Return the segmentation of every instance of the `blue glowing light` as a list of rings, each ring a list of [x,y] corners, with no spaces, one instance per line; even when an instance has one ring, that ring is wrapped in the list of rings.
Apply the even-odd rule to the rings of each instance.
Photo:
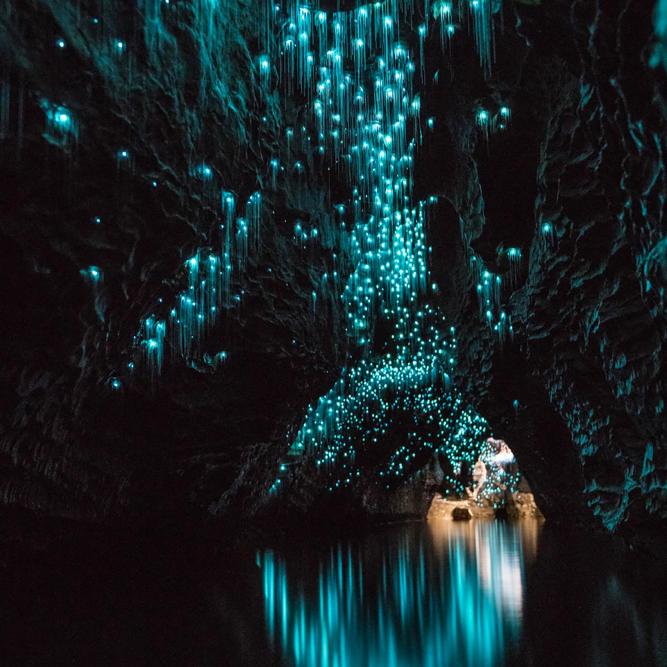
[[[156,378],[160,374],[165,361],[167,342],[173,355],[188,359],[198,354],[199,345],[215,325],[221,312],[232,303],[240,302],[241,294],[232,294],[232,279],[244,272],[250,250],[257,250],[259,242],[259,232],[262,209],[262,198],[259,192],[252,193],[245,204],[245,217],[236,216],[237,199],[231,192],[223,191],[221,195],[223,222],[220,226],[221,244],[218,250],[201,249],[183,263],[188,286],[176,298],[176,305],[170,309],[168,317],[161,319],[151,315],[144,320],[136,340],[137,346],[142,348],[142,353],[146,364]],[[227,359],[227,351],[216,355],[215,366]]]
[[[271,63],[270,59],[268,55],[265,54],[260,56],[258,60],[259,64],[259,68],[260,80],[263,86],[268,86],[270,81],[271,67]]]
[[[59,110],[55,115],[55,122],[65,128],[69,127],[71,121],[71,117],[68,113],[63,110]]]
[[[64,106],[58,104],[54,104],[45,99],[40,99],[40,106],[45,113],[46,123],[46,127],[43,136],[49,143],[60,148],[66,148],[78,139],[78,125],[71,111]]]
[[[92,265],[87,268],[80,271],[81,275],[88,281],[93,284],[97,284],[102,278],[102,272],[100,268]]]
[[[469,459],[481,446],[487,424],[468,406],[452,384],[457,358],[454,331],[429,300],[438,289],[430,278],[427,234],[432,198],[417,202],[413,194],[414,157],[423,138],[422,101],[415,93],[416,61],[409,45],[419,43],[420,75],[425,78],[423,48],[432,22],[438,25],[443,46],[450,48],[456,22],[471,25],[484,74],[488,74],[492,53],[491,3],[486,0],[425,3],[424,24],[412,29],[413,0],[367,4],[347,13],[330,13],[294,1],[272,4],[258,38],[259,47],[252,64],[261,85],[256,93],[269,100],[280,85],[284,96],[304,99],[304,125],[286,128],[281,142],[272,147],[261,181],[267,180],[275,191],[278,177],[299,186],[316,170],[338,173],[350,189],[332,212],[339,237],[333,242],[328,228],[292,219],[281,228],[305,255],[309,247],[334,242],[340,258],[325,274],[313,271],[312,286],[303,291],[305,304],[315,314],[322,308],[321,286],[338,295],[351,355],[343,375],[312,407],[292,444],[291,453],[308,451],[323,468],[335,463],[324,479],[329,488],[350,484],[358,470],[350,443],[365,441],[364,419],[373,404],[380,406],[371,417],[377,438],[387,433],[397,412],[416,412],[432,418],[435,436],[412,435],[377,469],[383,483],[408,477],[417,453],[441,451],[453,460]],[[241,216],[237,210],[237,197],[223,191],[216,233],[182,267],[182,290],[166,311],[156,302],[142,323],[135,342],[147,366],[158,374],[166,354],[195,362],[207,358],[202,343],[227,309],[237,308],[243,296],[237,284],[259,242],[261,195],[251,195]],[[480,315],[502,337],[511,331],[511,315],[502,304],[502,277],[486,273],[477,277]],[[502,109],[497,114],[478,109],[476,118],[486,132],[509,117]],[[383,350],[374,350],[376,327],[380,321],[392,337]],[[201,163],[195,174],[204,180],[213,178],[213,169]],[[279,462],[276,489],[289,471],[287,460]],[[117,154],[118,162],[131,161],[125,149]],[[425,126],[433,132],[437,119],[428,117]],[[268,103],[263,122],[270,118]]]
[[[197,176],[203,180],[207,181],[213,179],[213,169],[209,165],[205,164],[201,164],[196,167],[195,172]]]
[[[479,109],[476,115],[476,120],[477,124],[481,129],[485,137],[488,139],[490,133],[493,129],[489,112],[485,109]]]

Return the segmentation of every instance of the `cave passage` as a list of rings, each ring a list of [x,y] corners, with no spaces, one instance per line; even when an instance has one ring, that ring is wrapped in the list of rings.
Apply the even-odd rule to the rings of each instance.
[[[667,0],[163,0],[23,0],[0,3],[0,513],[0,568],[10,584],[0,615],[15,632],[0,653],[18,664],[202,664],[358,667],[667,664],[667,615],[658,595],[667,557],[667,423],[665,416],[667,125]]]

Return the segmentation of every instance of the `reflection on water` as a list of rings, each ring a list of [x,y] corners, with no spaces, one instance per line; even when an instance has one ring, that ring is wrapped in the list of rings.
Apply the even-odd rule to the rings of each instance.
[[[432,524],[428,532],[419,527],[376,536],[361,543],[339,544],[315,558],[316,563],[304,563],[303,554],[285,556],[271,550],[258,553],[257,564],[261,567],[267,631],[285,661],[298,667],[408,666],[413,665],[434,666],[491,667],[504,664],[506,654],[517,645],[520,634],[526,563],[534,560],[540,526],[535,520],[514,523],[488,522],[457,523],[443,522]]]
[[[473,521],[465,524],[451,522],[399,526],[325,546],[314,541],[293,548],[216,550],[210,542],[197,545],[182,540],[165,542],[101,539],[97,532],[87,544],[78,539],[57,548],[30,554],[0,551],[0,665],[49,665],[197,667],[458,667],[667,667],[667,573],[663,563],[616,550],[610,540],[586,532],[551,530],[548,524]]]

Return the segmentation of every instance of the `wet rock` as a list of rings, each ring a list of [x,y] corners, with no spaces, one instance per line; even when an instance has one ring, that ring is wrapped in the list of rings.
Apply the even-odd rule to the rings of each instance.
[[[464,507],[456,507],[451,511],[451,516],[452,520],[457,521],[467,521],[472,519],[472,515],[469,509]]]

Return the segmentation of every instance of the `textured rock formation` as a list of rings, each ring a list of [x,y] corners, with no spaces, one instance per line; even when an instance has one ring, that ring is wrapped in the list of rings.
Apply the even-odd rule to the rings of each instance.
[[[203,21],[199,1],[175,3],[168,21],[132,10],[94,14],[91,4],[33,0],[2,10],[0,40],[5,67],[0,102],[2,205],[0,239],[3,264],[0,448],[1,503],[55,516],[97,519],[146,513],[210,515],[255,512],[275,477],[275,470],[310,403],[331,388],[347,358],[344,322],[335,288],[320,290],[313,309],[312,290],[324,272],[348,271],[330,209],[345,185],[284,140],[281,129],[304,123],[301,97],[267,92],[256,78],[259,7],[248,0],[226,2],[215,22]],[[433,277],[443,288],[439,305],[458,331],[459,357],[455,382],[488,420],[493,433],[510,443],[546,517],[626,529],[665,527],[667,478],[664,402],[665,291],[667,252],[664,236],[665,132],[664,17],[647,2],[558,2],[506,3],[493,75],[484,79],[471,44],[464,39],[444,56],[436,37],[426,43],[426,82],[422,91],[422,115],[438,120],[416,157],[416,194],[441,198],[429,234]],[[234,301],[189,357],[168,362],[159,383],[138,365],[136,334],[143,317],[165,315],[187,282],[184,263],[195,251],[219,244],[220,190],[233,191],[242,202],[260,188],[266,203],[259,247],[233,281]],[[320,480],[302,480],[284,510],[423,516],[445,473],[436,461],[426,461],[420,476],[387,496],[364,479],[353,492],[327,499]],[[514,329],[502,344],[481,313],[475,288],[482,267],[503,278],[502,305]],[[510,126],[485,138],[475,114],[507,104],[513,109]],[[306,162],[304,175],[283,173],[274,189],[269,164],[274,154]],[[295,224],[320,230],[317,244],[295,239]],[[61,108],[71,115],[67,133],[48,124]],[[521,249],[519,268],[508,259],[507,248]]]
[[[463,52],[435,62],[438,74],[423,104],[438,117],[437,136],[422,150],[421,188],[444,196],[440,230],[431,230],[436,267],[448,289],[442,308],[457,322],[467,363],[460,364],[459,384],[466,386],[496,435],[510,442],[546,516],[589,522],[592,513],[606,528],[637,530],[644,523],[655,526],[665,519],[664,316],[664,175],[665,83],[663,64],[653,36],[652,8],[644,4],[520,3],[513,13],[514,23],[498,41],[498,62],[494,74],[487,82],[464,76],[472,69]],[[481,266],[504,279],[503,301],[516,333],[500,347],[494,343],[495,334],[480,322],[474,290]],[[460,118],[507,103],[512,107],[512,126],[486,141]],[[506,249],[519,248],[525,260],[518,276],[512,276]]]
[[[664,236],[664,71],[651,69],[647,61],[651,32],[650,12],[638,4],[590,7],[576,2],[568,13],[564,5],[528,18],[519,11],[519,31],[530,49],[517,95],[537,106],[542,128],[537,169],[537,194],[525,282],[511,297],[511,310],[521,332],[512,351],[495,365],[490,402],[505,402],[505,423],[527,471],[533,467],[529,457],[539,457],[534,472],[546,480],[548,465],[559,482],[561,504],[564,490],[583,486],[586,505],[612,530],[624,522],[665,519],[665,452],[664,383],[665,320],[661,292],[663,283],[652,259]],[[570,435],[553,444],[553,429],[561,430],[560,421]],[[541,98],[535,98],[535,86],[549,82]],[[539,28],[545,19],[554,30],[548,34]],[[519,399],[519,408],[513,415],[510,400]],[[550,492],[541,498],[548,514]],[[502,377],[519,376],[509,382],[510,396]],[[571,487],[563,478],[561,471],[571,477]],[[519,445],[530,434],[532,442]]]
[[[127,366],[137,363],[134,340],[141,316],[167,310],[184,282],[183,262],[198,248],[215,244],[221,189],[234,192],[241,201],[270,178],[266,168],[270,157],[281,150],[277,129],[296,121],[296,110],[282,109],[275,98],[265,96],[254,78],[248,39],[259,21],[253,3],[227,3],[216,25],[206,25],[188,2],[175,7],[168,25],[141,23],[137,13],[77,13],[69,3],[29,2],[6,10],[2,18],[3,51],[10,65],[3,88],[7,101],[4,133],[2,243],[3,258],[2,467],[0,486],[3,502],[57,515],[98,518],[133,509],[163,513],[193,505],[205,510],[231,501],[252,460],[256,463],[300,420],[306,406],[331,384],[342,361],[338,304],[324,293],[314,314],[311,294],[314,277],[331,268],[334,246],[328,188],[308,177],[279,189],[266,204],[272,222],[262,227],[260,247],[233,286],[238,299],[192,357],[169,365],[159,385]],[[45,127],[44,104],[60,105],[76,124],[76,136],[62,142]],[[293,228],[298,219],[319,227],[321,242],[313,246],[295,242]],[[209,182],[192,178],[193,169],[204,160],[213,172]],[[113,53],[118,35],[135,35],[126,53]],[[266,471],[251,480],[259,492],[271,481]],[[98,266],[100,279],[93,283],[80,273]],[[218,368],[212,360],[222,349],[227,360]],[[153,51],[141,49],[153,40]]]

